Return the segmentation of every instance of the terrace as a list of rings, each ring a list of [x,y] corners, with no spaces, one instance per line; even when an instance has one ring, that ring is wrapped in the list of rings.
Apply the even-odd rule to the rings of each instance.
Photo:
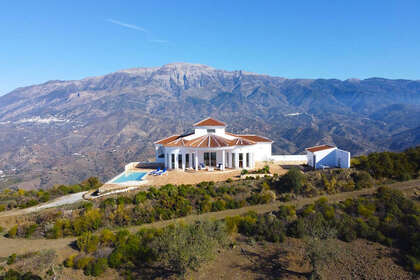
[[[156,187],[168,184],[173,184],[177,185],[184,184],[197,184],[204,181],[224,181],[228,179],[236,180],[240,179],[241,171],[240,169],[230,169],[209,171],[205,170],[196,170],[192,169],[187,171],[177,170],[168,170],[165,175],[158,176],[150,175],[146,175],[139,181],[135,184],[134,182],[124,183],[112,183],[108,182],[101,187],[99,193],[105,193],[124,190],[125,189],[129,190],[136,189],[147,189],[151,186],[156,186]],[[254,170],[250,168],[249,173],[255,170],[262,168],[266,165],[268,165],[272,174],[276,173],[280,175],[284,174],[286,170],[282,168],[279,163],[265,162],[257,162]],[[137,164],[126,165],[125,173],[135,172],[136,173],[145,173],[147,174],[156,169],[148,167],[141,167]]]

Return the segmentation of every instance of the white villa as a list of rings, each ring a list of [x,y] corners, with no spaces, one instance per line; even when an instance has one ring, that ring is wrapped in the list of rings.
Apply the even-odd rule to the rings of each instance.
[[[265,137],[254,135],[239,135],[230,133],[225,130],[227,124],[212,118],[207,118],[194,124],[194,132],[188,133],[181,135],[173,135],[155,142],[156,157],[156,161],[162,164],[168,169],[178,169],[182,170],[191,169],[203,169],[212,170],[216,168],[223,170],[227,168],[232,169],[243,169],[254,168],[257,161],[267,161],[271,159],[272,155],[272,145],[273,141]]]

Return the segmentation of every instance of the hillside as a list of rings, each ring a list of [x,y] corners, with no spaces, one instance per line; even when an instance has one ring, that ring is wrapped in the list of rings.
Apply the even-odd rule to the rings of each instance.
[[[162,137],[182,132],[198,120],[210,115],[227,123],[231,132],[257,133],[274,139],[273,153],[301,153],[305,147],[322,143],[335,144],[356,154],[386,149],[399,150],[420,144],[417,131],[420,126],[420,81],[373,78],[362,80],[288,79],[239,71],[225,71],[202,65],[183,63],[172,63],[161,67],[128,69],[98,77],[91,77],[76,81],[50,81],[43,84],[19,88],[0,98],[0,169],[8,175],[0,185],[17,185],[25,187],[48,187],[54,184],[78,182],[94,174],[105,180],[121,170],[125,162],[152,159],[154,154],[152,142]]]

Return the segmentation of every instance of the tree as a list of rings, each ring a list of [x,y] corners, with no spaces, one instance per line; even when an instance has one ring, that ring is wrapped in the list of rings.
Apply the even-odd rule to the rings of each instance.
[[[337,235],[336,229],[327,222],[323,218],[321,214],[317,213],[310,217],[306,217],[303,223],[304,231],[306,234],[304,237],[306,247],[307,257],[312,265],[313,269],[311,279],[321,279],[319,272],[324,264],[325,264],[336,258],[338,251],[338,249],[335,243],[335,239]]]
[[[290,192],[292,191],[296,193],[300,193],[302,190],[306,181],[306,177],[298,168],[292,167],[286,174],[281,177],[276,185],[277,190],[280,192]]]
[[[197,222],[195,224],[189,225],[176,225],[173,227],[167,227],[159,237],[155,241],[152,247],[156,256],[159,256],[159,261],[170,269],[181,274],[185,273],[187,269],[197,269],[202,262],[209,260],[214,256],[216,248],[225,245],[227,240],[227,234],[223,223]]]

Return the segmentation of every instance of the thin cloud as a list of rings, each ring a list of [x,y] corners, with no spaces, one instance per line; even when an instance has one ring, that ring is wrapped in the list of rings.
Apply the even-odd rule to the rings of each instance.
[[[125,23],[117,20],[111,19],[107,19],[106,21],[123,27],[132,29],[143,32],[148,32],[145,28],[132,24]]]
[[[160,43],[165,44],[170,42],[167,40],[153,39],[148,41],[151,42],[156,43]]]

